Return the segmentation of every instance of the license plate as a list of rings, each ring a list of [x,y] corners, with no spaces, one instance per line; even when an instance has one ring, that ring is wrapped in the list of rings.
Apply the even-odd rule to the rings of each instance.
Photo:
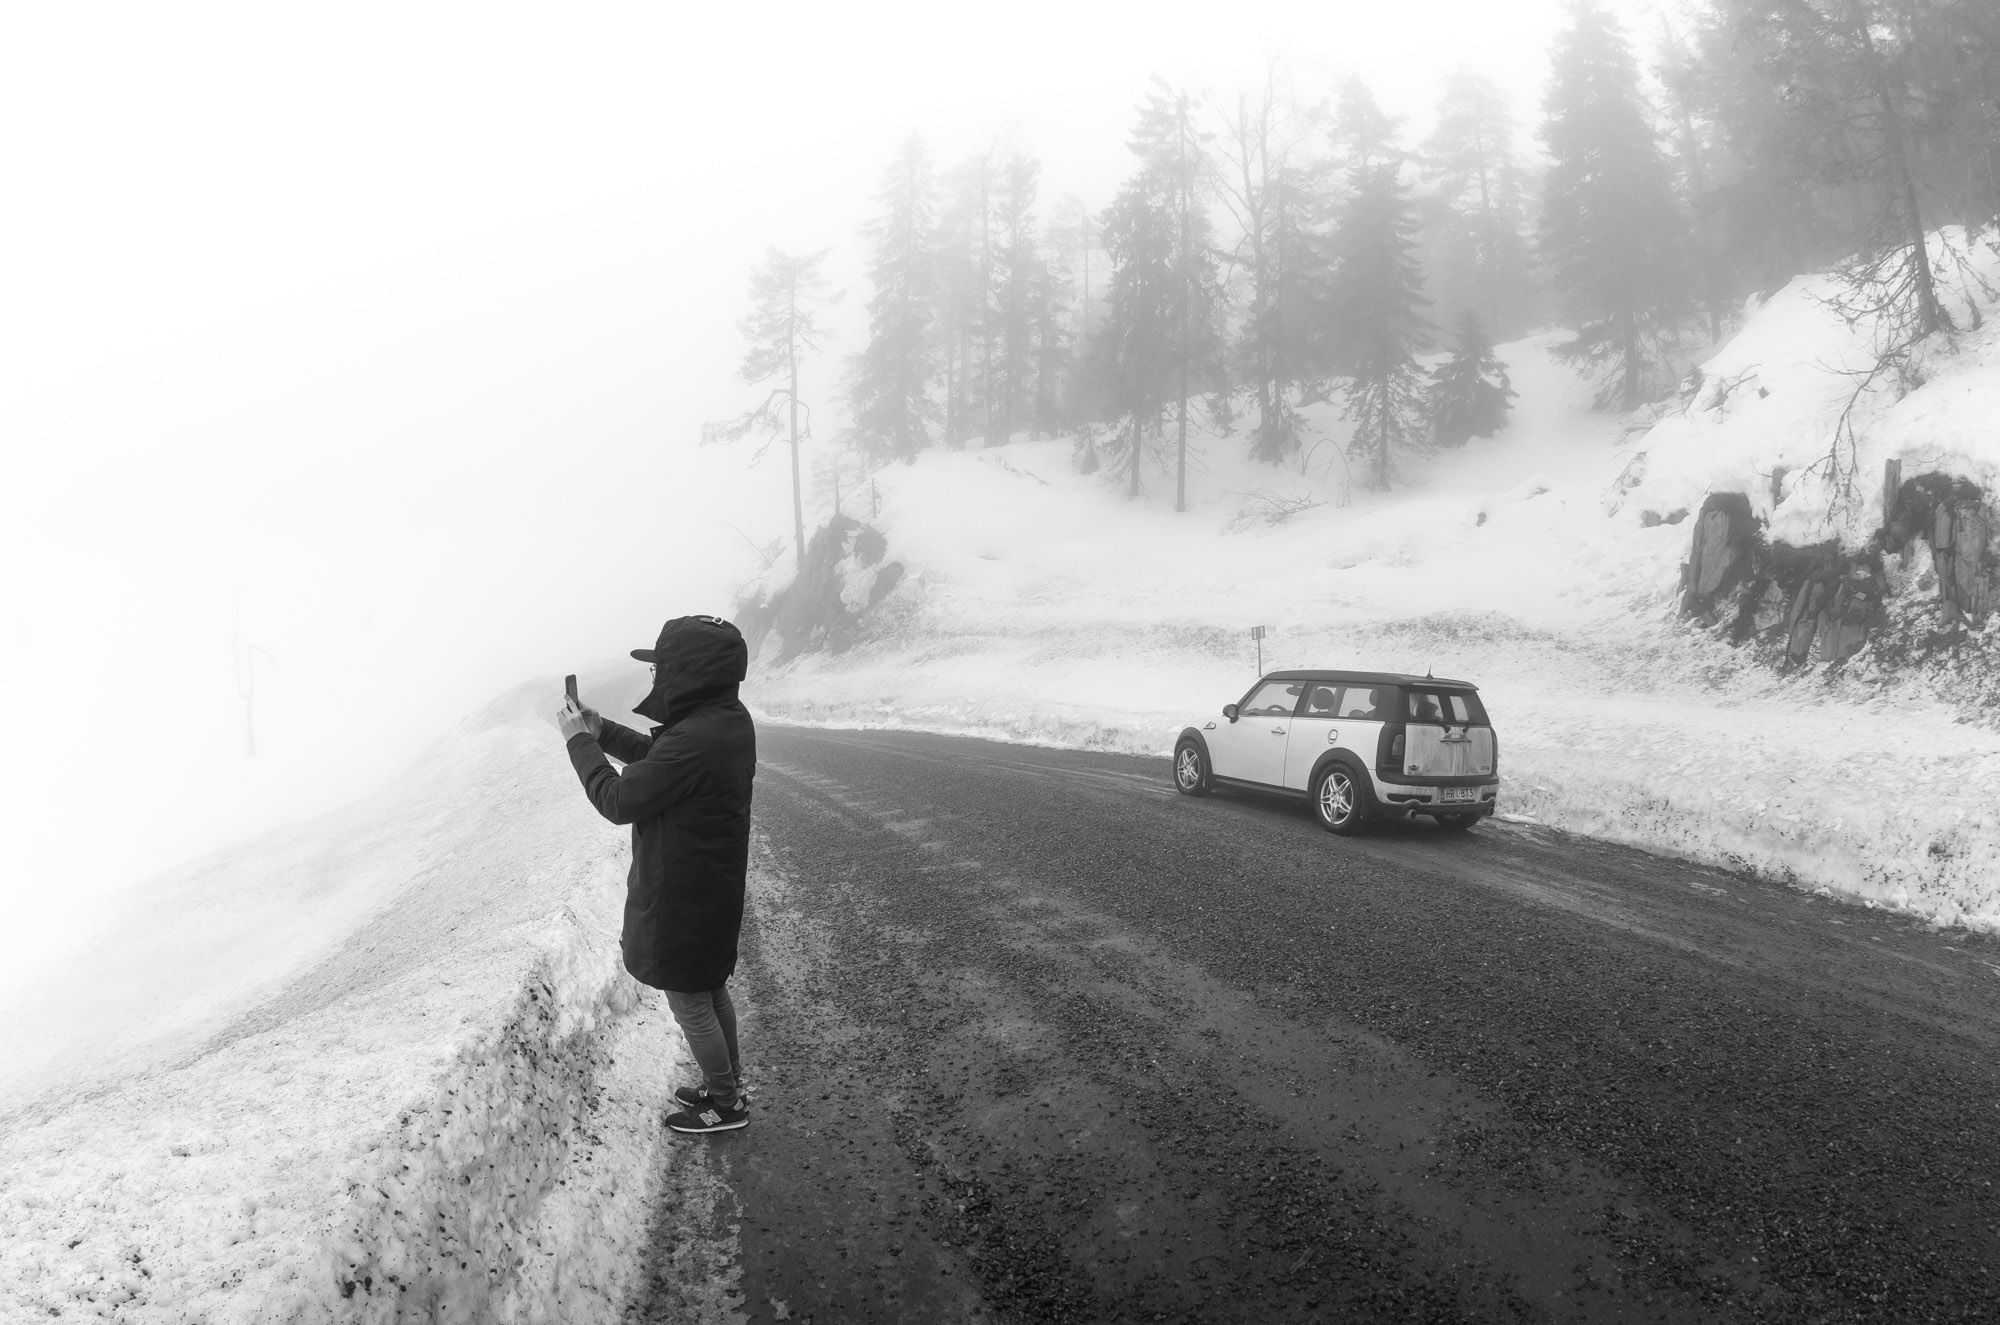
[[[1478,789],[1471,787],[1447,787],[1441,789],[1441,802],[1446,804],[1457,803],[1471,803],[1475,801]]]

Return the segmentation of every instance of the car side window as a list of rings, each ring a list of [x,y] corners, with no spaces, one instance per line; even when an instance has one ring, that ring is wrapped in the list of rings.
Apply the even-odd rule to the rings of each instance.
[[[1298,682],[1269,681],[1259,687],[1242,707],[1240,712],[1247,715],[1291,717],[1294,713],[1302,687]]]
[[[1332,718],[1339,714],[1335,687],[1324,685],[1314,685],[1309,692],[1305,716],[1321,718]]]
[[[1347,686],[1342,689],[1337,710],[1338,717],[1372,721],[1381,720],[1386,716],[1383,692],[1380,687],[1358,686]]]

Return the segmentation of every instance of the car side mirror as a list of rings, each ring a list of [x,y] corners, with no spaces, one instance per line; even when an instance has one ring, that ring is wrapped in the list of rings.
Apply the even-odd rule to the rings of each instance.
[[[1238,720],[1239,712],[1238,705],[1232,703],[1224,706],[1222,711],[1224,716],[1232,723]]]

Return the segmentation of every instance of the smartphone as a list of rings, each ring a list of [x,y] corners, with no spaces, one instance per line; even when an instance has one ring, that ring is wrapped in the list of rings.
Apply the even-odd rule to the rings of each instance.
[[[565,689],[567,697],[571,704],[581,707],[577,689],[577,678],[575,674],[570,674],[565,677]]]

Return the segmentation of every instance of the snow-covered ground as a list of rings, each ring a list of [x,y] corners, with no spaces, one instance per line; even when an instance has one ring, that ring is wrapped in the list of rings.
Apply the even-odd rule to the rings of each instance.
[[[1506,432],[1405,466],[1390,494],[1358,491],[1336,457],[1343,430],[1331,406],[1311,414],[1324,439],[1297,473],[1250,463],[1245,438],[1201,435],[1185,513],[1174,513],[1171,475],[1151,468],[1142,500],[1126,500],[1122,476],[1078,477],[1067,439],[926,456],[879,472],[865,509],[911,574],[871,636],[857,649],[754,671],[752,691],[766,712],[797,721],[909,726],[1165,754],[1182,725],[1240,697],[1256,674],[1250,627],[1268,626],[1263,665],[1357,667],[1456,676],[1480,683],[1502,744],[1503,812],[1974,928],[2000,928],[2000,732],[1989,719],[1860,662],[1840,675],[1781,679],[1674,618],[1691,523],[1646,525],[1641,514],[1696,510],[1708,491],[1745,491],[1778,538],[1862,542],[1880,521],[1881,460],[1901,455],[1906,478],[1936,467],[2000,488],[2000,336],[1990,327],[1927,359],[1927,384],[1898,401],[1886,391],[1862,403],[1856,501],[1840,509],[1810,464],[1826,451],[1867,341],[1820,302],[1826,281],[1804,277],[1749,313],[1742,331],[1705,368],[1709,388],[1647,427],[1589,410],[1587,388],[1549,356],[1550,336],[1501,347],[1520,400]],[[1259,515],[1302,500],[1321,503],[1272,524]],[[1774,508],[1770,474],[1791,474]],[[1989,278],[1999,263],[1983,246],[1976,255]],[[1741,388],[1718,403],[1720,380]]]
[[[452,1319],[536,1322],[614,1318],[640,1265],[660,1102],[686,1058],[666,1009],[622,974],[617,953],[626,838],[586,805],[548,715],[561,696],[557,677],[520,686],[471,718],[411,776],[348,809],[284,829],[174,871],[60,978],[0,1000],[8,1044],[0,1082],[0,1320],[65,1319],[178,1322]],[[637,667],[583,678],[610,711]]]

